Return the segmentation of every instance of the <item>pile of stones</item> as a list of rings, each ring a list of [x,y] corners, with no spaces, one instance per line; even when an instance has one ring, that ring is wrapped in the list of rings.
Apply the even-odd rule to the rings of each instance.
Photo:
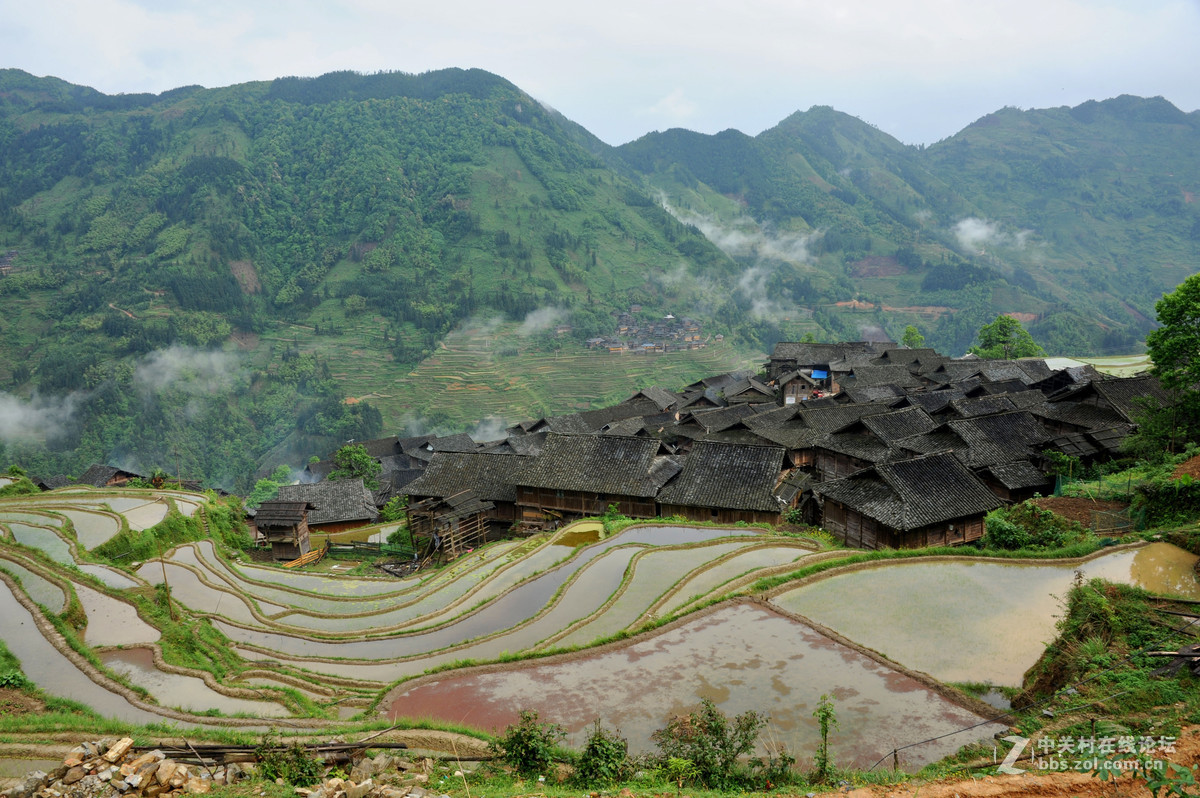
[[[253,765],[234,764],[209,767],[176,763],[157,750],[138,754],[132,751],[134,741],[130,738],[83,743],[72,750],[64,759],[62,765],[48,774],[41,771],[32,772],[20,783],[3,793],[8,798],[98,798],[110,796],[123,796],[153,798],[176,795],[194,795],[207,793],[216,785],[229,784],[253,772]]]
[[[198,765],[175,762],[158,749],[137,754],[132,738],[110,739],[78,745],[64,759],[62,765],[50,772],[33,771],[16,785],[0,794],[4,798],[168,798],[206,794],[214,789],[255,775],[259,768],[253,763],[232,763],[221,765]],[[294,789],[299,798],[448,798],[427,788],[435,766],[434,760],[399,758],[383,753],[373,758],[361,758],[353,762],[347,779],[332,775],[310,787]]]

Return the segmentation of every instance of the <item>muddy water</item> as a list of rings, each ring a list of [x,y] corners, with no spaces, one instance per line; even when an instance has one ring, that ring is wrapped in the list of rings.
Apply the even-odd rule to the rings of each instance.
[[[230,697],[211,689],[202,678],[159,671],[154,665],[152,649],[139,647],[100,653],[100,658],[109,669],[125,676],[133,683],[146,689],[159,704],[198,713],[213,709],[227,715],[241,713],[258,717],[285,717],[290,714],[283,706],[270,700],[271,691],[264,691],[265,700],[259,701]]]
[[[66,604],[66,596],[62,589],[50,581],[19,564],[7,559],[0,559],[0,568],[19,579],[23,590],[29,598],[52,612],[58,613],[64,611]]]
[[[0,585],[0,638],[22,664],[22,670],[35,684],[50,694],[86,703],[101,715],[136,723],[161,722],[162,717],[133,706],[121,696],[99,686],[45,639],[37,628],[31,615],[15,598],[6,585]]]
[[[768,712],[772,719],[762,738],[783,743],[798,758],[809,759],[819,738],[812,713],[821,694],[832,694],[841,728],[830,738],[840,763],[867,767],[896,748],[978,724],[983,719],[949,702],[913,680],[764,607],[740,603],[627,646],[604,653],[548,664],[521,666],[495,673],[467,672],[389,694],[390,717],[428,717],[497,730],[515,721],[521,709],[535,709],[543,720],[560,723],[570,732],[570,744],[579,746],[596,717],[625,734],[633,751],[651,751],[650,735],[673,715],[695,709],[701,697],[711,699],[728,715],[752,709]],[[1004,727],[989,724],[902,752],[902,764],[911,769],[945,755],[970,742],[987,739]]]
[[[63,764],[61,759],[47,760],[35,759],[0,758],[0,779],[9,778],[20,778],[33,771],[38,770],[48,773]]]
[[[591,544],[599,541],[603,535],[603,525],[595,522],[580,522],[565,529],[551,540],[551,545],[559,546],[574,547]]]
[[[944,681],[982,681],[1015,687],[1055,634],[1054,622],[1076,570],[1081,570],[1087,578],[1102,577],[1188,598],[1200,598],[1200,584],[1191,569],[1198,558],[1170,544],[1156,543],[1137,549],[1110,553],[1082,564],[1040,565],[994,562],[897,562],[828,577],[784,593],[772,600],[780,607],[804,615],[892,659]]]
[[[156,642],[162,637],[158,630],[141,620],[133,606],[79,583],[74,583],[74,590],[88,618],[88,626],[83,636],[90,646],[112,646]]]

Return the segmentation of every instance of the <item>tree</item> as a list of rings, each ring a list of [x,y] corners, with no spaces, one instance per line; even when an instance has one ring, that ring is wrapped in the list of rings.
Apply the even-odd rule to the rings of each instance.
[[[992,322],[981,326],[977,334],[979,345],[970,348],[970,352],[986,359],[1002,359],[1046,356],[1045,351],[1033,339],[1018,320],[1010,316],[1001,314]]]
[[[907,325],[900,342],[906,347],[913,349],[924,347],[925,338],[914,325]]]
[[[1200,273],[1190,277],[1156,303],[1156,313],[1160,327],[1146,335],[1147,350],[1153,362],[1153,372],[1171,395],[1171,400],[1165,407],[1146,399],[1144,413],[1138,420],[1138,431],[1126,441],[1125,450],[1147,458],[1164,451],[1175,452],[1189,441],[1200,440]]]
[[[1153,371],[1166,389],[1195,392],[1200,381],[1200,274],[1195,274],[1179,285],[1176,290],[1163,296],[1155,305],[1159,327],[1146,336],[1147,350],[1154,364]]]
[[[334,458],[335,469],[329,473],[329,479],[336,480],[361,478],[368,489],[377,490],[379,486],[378,477],[382,469],[380,462],[370,455],[362,444],[347,444],[336,451]]]

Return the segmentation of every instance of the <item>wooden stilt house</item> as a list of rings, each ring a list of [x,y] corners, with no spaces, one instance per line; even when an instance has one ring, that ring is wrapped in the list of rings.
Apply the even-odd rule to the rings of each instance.
[[[311,547],[308,523],[309,503],[302,501],[275,501],[262,502],[254,517],[254,524],[258,531],[270,545],[274,560],[289,561],[294,560],[309,553]]]
[[[488,528],[487,515],[494,507],[493,503],[479,499],[471,490],[465,490],[459,493],[441,498],[432,497],[411,505],[407,508],[409,529],[414,537],[426,540],[431,544],[429,550],[434,556],[451,559],[485,543]]]

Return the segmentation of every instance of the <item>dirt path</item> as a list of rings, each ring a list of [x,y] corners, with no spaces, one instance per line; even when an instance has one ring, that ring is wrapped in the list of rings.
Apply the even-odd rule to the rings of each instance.
[[[129,311],[120,308],[116,306],[112,303],[108,303],[108,307],[123,314],[132,319],[136,319],[137,317]]]

